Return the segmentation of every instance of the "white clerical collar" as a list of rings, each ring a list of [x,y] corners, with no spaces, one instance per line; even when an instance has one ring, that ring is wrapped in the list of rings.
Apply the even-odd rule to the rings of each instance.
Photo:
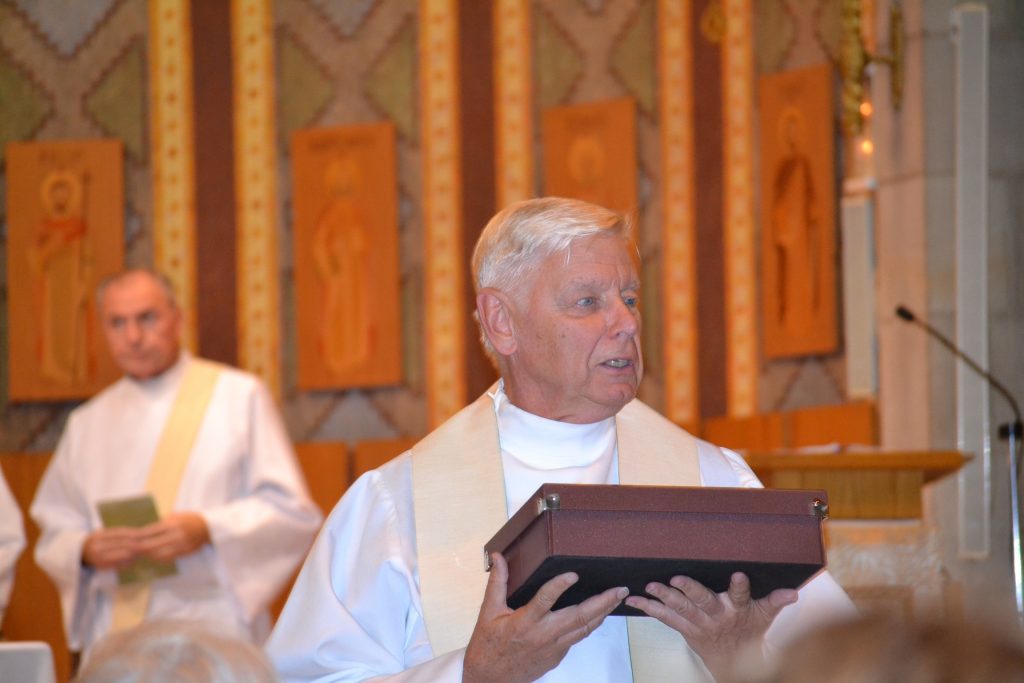
[[[185,369],[192,356],[187,350],[181,350],[177,361],[163,372],[156,376],[141,380],[126,376],[125,378],[130,384],[147,393],[159,393],[169,388],[173,388],[177,386],[184,374]]]
[[[527,466],[537,469],[553,470],[569,467],[586,467],[613,452],[615,443],[615,418],[610,417],[596,423],[578,424],[547,419],[522,410],[511,403],[503,389],[503,380],[490,395],[494,401],[501,449],[510,454]]]

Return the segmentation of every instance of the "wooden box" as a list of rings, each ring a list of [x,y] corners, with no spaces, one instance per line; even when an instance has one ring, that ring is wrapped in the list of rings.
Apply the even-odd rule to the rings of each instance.
[[[653,581],[667,584],[672,576],[688,575],[718,593],[727,589],[732,572],[743,572],[750,578],[753,597],[759,598],[778,588],[798,588],[826,565],[822,525],[828,509],[826,492],[817,490],[777,490],[728,488],[544,484],[485,545],[485,552],[501,551],[509,566],[508,605],[514,609],[526,603],[546,581],[559,574],[574,570],[580,580],[564,593],[554,608],[575,604],[606,589],[626,585],[632,594],[645,595],[644,586]],[[637,616],[641,613],[622,604],[613,614]]]

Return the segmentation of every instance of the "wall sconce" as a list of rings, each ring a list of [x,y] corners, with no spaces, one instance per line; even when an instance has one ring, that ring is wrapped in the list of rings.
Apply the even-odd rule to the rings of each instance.
[[[889,12],[889,55],[873,55],[868,52],[862,38],[861,28],[862,24],[861,0],[842,0],[841,19],[840,69],[841,73],[841,118],[843,133],[850,137],[860,134],[863,128],[863,117],[860,109],[864,96],[864,77],[867,66],[872,62],[886,64],[891,67],[891,90],[893,107],[898,111],[901,105],[903,90],[904,34],[904,18],[899,0],[892,0]]]

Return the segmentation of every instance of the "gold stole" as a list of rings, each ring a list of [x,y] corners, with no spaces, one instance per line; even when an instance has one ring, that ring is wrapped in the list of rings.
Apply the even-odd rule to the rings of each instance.
[[[218,363],[193,358],[189,361],[156,449],[147,479],[146,490],[153,495],[158,516],[162,517],[173,510],[182,477],[197,434],[211,398],[221,367]],[[143,582],[116,587],[112,605],[112,631],[127,629],[140,623],[145,616],[151,593],[151,582]]]
[[[435,657],[466,646],[474,627],[486,586],[484,544],[507,520],[504,480],[493,400],[486,393],[412,448],[413,496],[421,599],[427,631]],[[616,415],[620,483],[700,486],[700,475],[696,439],[673,425],[640,401],[632,401]],[[711,679],[705,667],[678,633],[650,617],[626,618],[634,681],[641,683]]]

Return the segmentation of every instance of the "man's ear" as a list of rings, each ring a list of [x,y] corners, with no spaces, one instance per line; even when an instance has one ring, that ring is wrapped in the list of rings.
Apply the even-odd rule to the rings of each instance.
[[[504,293],[494,288],[482,288],[476,296],[477,313],[483,333],[490,342],[496,353],[503,356],[511,355],[516,349],[516,344],[514,324],[512,317],[511,303]]]

